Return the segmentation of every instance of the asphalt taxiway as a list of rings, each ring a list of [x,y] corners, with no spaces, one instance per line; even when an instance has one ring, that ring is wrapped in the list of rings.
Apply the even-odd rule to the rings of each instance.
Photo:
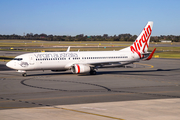
[[[114,68],[100,69],[97,71],[97,75],[78,74],[73,74],[69,71],[64,72],[38,71],[29,71],[27,77],[23,77],[18,73],[13,70],[9,69],[5,66],[5,62],[0,62],[0,113],[1,119],[51,119],[75,119],[73,120],[82,119],[102,119],[100,120],[109,119],[114,119],[137,120],[141,119],[145,120],[158,119],[180,119],[180,59],[153,59],[152,60],[139,62],[126,68]]]

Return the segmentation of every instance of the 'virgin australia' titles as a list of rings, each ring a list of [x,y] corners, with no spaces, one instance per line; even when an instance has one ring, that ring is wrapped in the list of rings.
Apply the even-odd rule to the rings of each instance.
[[[42,59],[55,58],[63,58],[68,57],[69,58],[78,57],[78,54],[74,53],[37,53],[39,54],[34,54],[35,58],[38,59]]]

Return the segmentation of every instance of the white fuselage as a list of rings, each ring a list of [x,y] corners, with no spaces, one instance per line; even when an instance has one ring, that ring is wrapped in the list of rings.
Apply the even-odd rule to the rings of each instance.
[[[90,52],[89,51],[85,52],[45,52],[33,53],[29,53],[17,56],[15,59],[8,62],[7,66],[17,70],[22,70],[26,71],[33,70],[67,70],[71,68],[73,64],[85,64],[90,65],[94,64],[97,65],[105,63],[111,63],[120,62],[120,64],[134,61],[139,59],[138,55],[133,53],[117,51],[94,51]]]
[[[114,64],[124,65],[139,61],[144,59],[145,60],[150,60],[155,51],[155,48],[152,53],[147,52],[149,45],[150,38],[152,31],[153,22],[149,21],[140,34],[131,46],[128,47],[118,51],[101,51],[73,52],[69,52],[70,48],[70,46],[67,50],[67,52],[52,52],[30,53],[17,56],[17,57],[6,64],[9,67],[17,70],[20,72],[25,72],[31,70],[49,70],[58,71],[72,69],[70,70],[74,73],[83,73],[90,72],[90,74],[94,74],[97,72],[93,69],[97,69],[98,67],[102,67],[103,65]],[[26,74],[22,75],[26,77]]]

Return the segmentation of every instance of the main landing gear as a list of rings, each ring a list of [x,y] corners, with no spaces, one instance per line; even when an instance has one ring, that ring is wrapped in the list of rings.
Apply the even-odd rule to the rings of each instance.
[[[92,70],[91,68],[90,75],[96,75],[96,72],[93,68]]]

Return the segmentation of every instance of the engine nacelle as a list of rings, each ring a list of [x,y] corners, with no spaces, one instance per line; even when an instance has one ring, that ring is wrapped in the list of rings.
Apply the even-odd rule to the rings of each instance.
[[[90,72],[90,66],[82,64],[74,64],[72,67],[71,71],[74,73],[78,74],[81,73],[86,73]]]

